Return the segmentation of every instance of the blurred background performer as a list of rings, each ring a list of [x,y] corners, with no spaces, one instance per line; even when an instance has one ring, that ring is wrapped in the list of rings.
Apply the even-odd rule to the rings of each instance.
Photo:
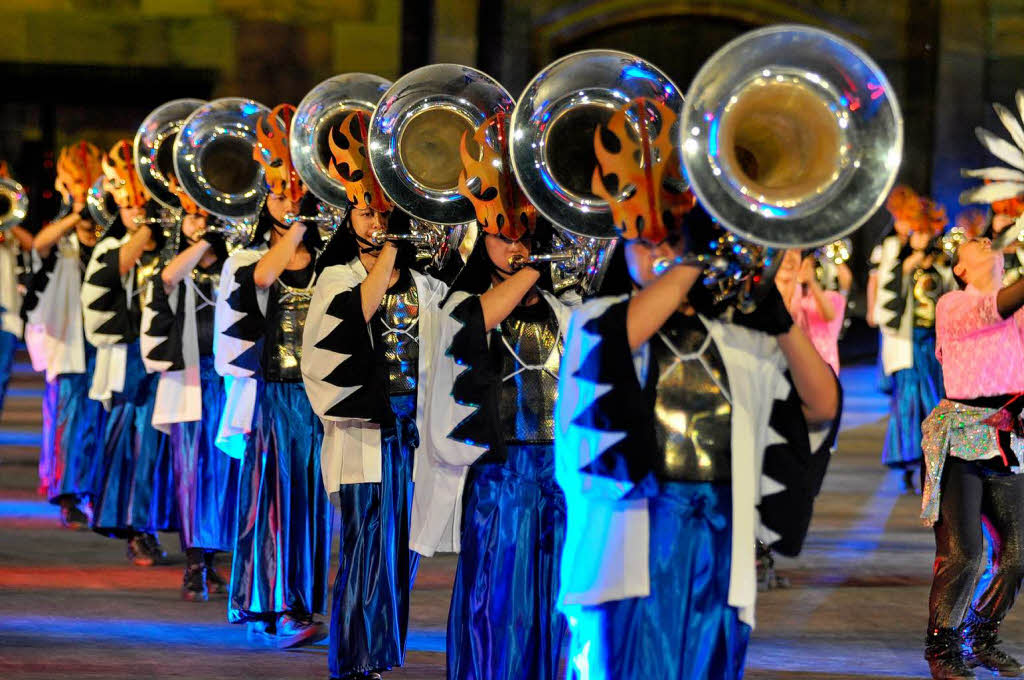
[[[715,317],[722,310],[698,284],[702,268],[677,264],[659,276],[654,263],[663,257],[667,262],[716,237],[709,218],[688,193],[678,191],[676,155],[667,134],[649,140],[654,156],[648,182],[639,181],[635,191],[623,197],[617,177],[644,178],[636,153],[609,153],[606,133],[597,138],[596,151],[601,162],[594,190],[607,198],[624,247],[609,267],[629,274],[606,282],[606,291],[619,287],[619,295],[592,300],[572,316],[560,376],[556,445],[558,481],[566,494],[569,527],[562,562],[561,607],[571,622],[570,678],[741,678],[753,614],[755,534],[772,534],[758,525],[757,488],[764,485],[760,461],[777,476],[779,448],[796,451],[803,460],[816,460],[823,475],[831,436],[838,422],[840,395],[835,376],[791,319],[775,286],[770,286],[752,314]],[[804,527],[816,487],[805,470],[791,469],[792,479],[774,479],[794,526]],[[658,110],[661,131],[670,130],[676,114],[663,104],[637,98],[628,105]],[[769,421],[793,423],[784,434],[771,429]],[[617,148],[631,148],[620,133]],[[614,130],[619,111],[607,126]],[[769,446],[779,436],[785,445]]]
[[[135,169],[131,141],[121,139],[104,156],[102,163],[106,186],[118,206],[118,214],[95,248],[85,273],[81,294],[86,340],[98,349],[90,397],[102,402],[109,411],[102,442],[103,463],[93,521],[94,529],[102,534],[127,540],[127,557],[140,567],[167,562],[155,532],[177,530],[178,522],[172,466],[167,437],[152,426],[158,376],[145,371],[139,344],[144,296],[161,264],[160,251],[166,240],[162,229],[146,222],[147,206],[155,209]]]
[[[180,205],[180,251],[161,269],[159,281],[155,281],[143,324],[143,349],[148,363],[161,371],[154,407],[153,426],[168,433],[173,463],[176,498],[180,515],[181,539],[186,558],[182,587],[183,600],[207,601],[210,591],[226,597],[228,582],[214,568],[215,553],[234,550],[238,504],[239,461],[216,448],[216,435],[226,399],[223,382],[215,370],[213,352],[214,312],[221,271],[228,255],[223,233],[215,230],[219,224],[184,192],[172,174],[167,187]]]
[[[934,678],[974,678],[970,667],[979,665],[1005,676],[1020,676],[1024,667],[999,647],[998,630],[1017,597],[1024,574],[1024,479],[1020,474],[1022,394],[1024,390],[1024,352],[1022,343],[1024,279],[1002,288],[1003,256],[985,237],[961,244],[953,261],[953,271],[966,288],[943,295],[936,308],[937,352],[942,364],[947,397],[935,408],[924,423],[923,449],[927,472],[922,504],[922,519],[935,530],[936,553],[925,654]],[[993,554],[991,572],[983,589],[974,590],[986,561],[982,535],[983,522],[990,529]]]
[[[25,218],[27,210],[27,194],[20,184],[10,179],[7,162],[0,162],[0,413],[2,413],[4,401],[11,376],[16,346],[23,333],[23,323],[21,315],[22,294],[19,288],[19,256],[22,251],[31,251],[33,237],[20,223]]]
[[[464,136],[460,190],[475,208],[479,238],[446,299],[431,400],[429,452],[439,457],[437,470],[464,482],[456,524],[461,550],[447,623],[447,667],[449,680],[556,678],[566,627],[565,619],[557,609],[558,563],[565,537],[565,500],[554,479],[554,404],[569,306],[553,294],[549,263],[523,266],[531,254],[550,251],[553,234],[550,224],[537,219],[535,208],[523,194],[511,172],[506,149],[499,145],[510,136],[503,127],[507,118],[499,114],[480,126],[473,137],[482,154],[479,160],[465,151],[469,135]]]
[[[840,369],[838,343],[845,316],[846,296],[837,290],[825,290],[818,279],[817,268],[818,263],[814,252],[807,253],[791,248],[783,253],[783,260],[775,276],[775,282],[794,321],[811,341],[818,353],[829,365],[837,376]]]
[[[313,288],[316,258],[321,246],[319,232],[300,222],[286,224],[286,214],[297,214],[305,190],[295,172],[288,147],[288,131],[294,107],[283,103],[258,120],[254,157],[261,165],[269,193],[258,219],[270,232],[270,249],[257,261],[234,269],[225,302],[237,319],[226,333],[252,344],[247,355],[232,361],[246,361],[259,377],[257,393],[247,408],[255,407],[252,431],[247,438],[240,476],[238,533],[233,556],[228,616],[232,623],[247,623],[250,641],[282,648],[311,644],[327,635],[324,625],[313,618],[326,610],[332,512],[320,478],[320,453],[323,431],[306,395],[300,370],[303,329]]]
[[[430,375],[438,326],[439,304],[447,289],[444,283],[411,268],[416,255],[411,244],[389,240],[409,231],[409,219],[383,193],[365,152],[370,112],[356,110],[331,130],[329,176],[344,187],[349,204],[345,217],[325,253],[306,324],[302,367],[309,397],[325,428],[322,464],[324,484],[340,513],[340,562],[333,590],[328,666],[331,678],[371,678],[404,663],[410,593],[420,555],[410,550],[413,458],[429,396],[424,390]]]
[[[50,491],[50,500],[60,506],[62,523],[68,528],[88,528],[101,481],[103,455],[101,447],[106,418],[102,404],[88,397],[94,373],[96,348],[84,339],[81,291],[84,272],[99,238],[100,226],[96,224],[86,205],[88,191],[102,174],[100,149],[87,142],[81,141],[62,149],[58,157],[56,187],[71,212],[44,226],[34,239],[33,248],[41,259],[41,266],[34,276],[25,300],[29,327],[40,330],[33,340],[25,339],[31,351],[40,351],[44,358],[47,381],[56,381],[58,393],[54,437],[55,467],[62,471],[56,484]]]
[[[934,313],[936,301],[952,284],[949,268],[942,264],[936,242],[946,223],[945,213],[930,200],[919,196],[908,187],[895,187],[885,205],[893,216],[895,233],[885,238],[872,256],[877,272],[874,283],[869,282],[869,322],[881,328],[881,355],[884,373],[893,378],[889,420],[882,455],[882,462],[892,468],[902,470],[904,490],[911,493],[915,491],[914,479],[921,466],[921,422],[944,395],[939,364],[934,355]]]

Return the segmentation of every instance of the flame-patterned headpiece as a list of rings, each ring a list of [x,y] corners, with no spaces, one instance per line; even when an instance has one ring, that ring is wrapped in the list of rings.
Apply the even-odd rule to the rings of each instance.
[[[254,158],[264,169],[265,179],[271,193],[289,198],[298,203],[307,191],[297,174],[291,159],[289,144],[289,133],[291,121],[296,111],[295,107],[289,104],[279,104],[270,114],[259,119],[256,130],[257,144],[253,153]]]
[[[132,143],[128,140],[119,140],[104,157],[101,164],[105,179],[105,186],[111,193],[119,208],[140,207],[144,206],[149,196],[136,172],[133,160],[133,152]]]
[[[473,134],[473,138],[480,150],[481,157],[478,161],[467,149],[468,130],[463,133],[460,144],[460,153],[463,165],[458,185],[460,191],[474,206],[479,229],[484,233],[500,236],[511,241],[517,241],[527,234],[532,234],[536,228],[536,209],[528,200],[510,171],[510,162],[505,134],[505,115],[500,113],[485,120]],[[496,131],[497,150],[488,142],[487,133],[493,125]],[[469,185],[472,178],[479,180],[479,187],[474,191]]]
[[[931,232],[933,236],[941,234],[945,229],[949,222],[949,220],[946,209],[943,205],[930,198],[922,198],[924,219],[922,224],[923,228]]]
[[[11,177],[9,165],[5,159],[0,162],[0,179],[10,179]]]
[[[170,191],[177,197],[181,205],[182,209],[185,213],[193,215],[207,216],[210,214],[198,205],[184,190],[176,178],[172,175],[168,179]]]
[[[623,238],[628,240],[642,238],[653,243],[659,243],[681,225],[683,216],[694,207],[696,200],[692,192],[674,190],[670,180],[682,181],[678,160],[671,135],[671,130],[678,116],[661,102],[645,98],[636,98],[613,114],[607,125],[595,129],[594,148],[598,163],[592,177],[592,192],[609,203],[615,227]],[[627,122],[627,117],[643,119],[639,135],[635,134]],[[657,136],[652,138],[648,135],[649,123],[658,123],[660,118],[660,127]]]
[[[891,192],[886,202],[886,207],[895,220],[905,222],[911,232],[930,232],[933,236],[942,233],[949,221],[945,207],[930,198],[921,196],[905,185],[897,185]]]
[[[333,158],[328,170],[329,176],[343,184],[350,204],[354,209],[372,209],[378,212],[389,212],[394,205],[387,197],[380,186],[369,161],[366,144],[369,114],[358,109],[345,117],[330,133],[328,141]]]
[[[55,187],[58,192],[70,198],[73,203],[85,203],[89,189],[103,172],[102,163],[102,152],[94,145],[83,140],[71,145],[63,147],[59,154],[57,162]]]

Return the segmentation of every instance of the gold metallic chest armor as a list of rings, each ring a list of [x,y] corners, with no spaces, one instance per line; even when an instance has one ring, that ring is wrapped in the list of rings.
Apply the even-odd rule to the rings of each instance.
[[[384,297],[379,308],[372,321],[375,343],[375,354],[387,375],[388,390],[389,396],[402,394],[415,393],[417,386],[419,347],[418,339],[419,325],[419,303],[417,287],[408,272],[403,272],[400,280]]]
[[[652,369],[657,371],[655,389],[655,431],[660,455],[656,462],[656,473],[660,478],[672,481],[696,481],[721,482],[731,479],[731,408],[727,375],[721,355],[703,325],[695,318],[687,319],[676,314],[667,322],[651,341]]]
[[[311,296],[312,288],[299,288],[288,286],[279,279],[272,288],[272,294],[276,294],[276,299],[269,307],[268,329],[264,354],[263,372],[265,380],[273,382],[298,382],[302,380],[300,367],[302,351],[302,336]]]
[[[912,287],[912,302],[914,306],[914,325],[918,327],[931,328],[935,326],[935,310],[938,299],[942,293],[942,280],[939,274],[933,269],[924,270],[918,269],[913,272]]]
[[[506,442],[513,444],[545,444],[554,442],[554,410],[557,393],[557,378],[563,349],[557,319],[547,302],[543,300],[533,305],[538,309],[520,308],[501,323],[499,332],[491,343],[500,343],[503,382],[501,386],[499,409],[500,419]]]
[[[131,273],[132,279],[132,287],[131,296],[128,304],[134,330],[138,331],[141,326],[142,306],[148,285],[159,269],[162,261],[158,251],[147,251],[142,253]]]

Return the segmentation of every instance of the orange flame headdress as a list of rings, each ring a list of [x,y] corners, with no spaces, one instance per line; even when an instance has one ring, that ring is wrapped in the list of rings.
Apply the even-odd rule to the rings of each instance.
[[[480,150],[481,157],[478,161],[467,149],[468,130],[463,133],[460,144],[460,153],[463,164],[459,177],[459,190],[474,206],[478,225],[483,232],[514,241],[534,232],[536,228],[536,210],[523,193],[515,179],[511,175],[505,131],[505,115],[500,113],[485,120],[475,131],[473,138]],[[497,132],[497,150],[488,142],[487,133],[493,124]],[[475,192],[469,185],[473,177],[480,182]]]
[[[921,196],[905,184],[894,187],[886,201],[886,207],[895,220],[907,223],[910,231],[917,232],[930,232],[933,236],[942,233],[949,221],[945,207],[930,198]]]
[[[994,201],[991,205],[992,211],[996,214],[1005,215],[1016,218],[1024,214],[1024,196],[1019,195],[1007,199]]]
[[[208,212],[200,207],[184,190],[177,180],[172,174],[168,179],[170,190],[178,199],[184,212],[192,215],[209,216]]]
[[[944,231],[949,221],[945,206],[941,205],[931,198],[922,198],[924,218],[923,223],[923,228],[930,231],[934,235],[939,235]]]
[[[57,162],[57,174],[55,184],[57,191],[63,195],[68,196],[73,203],[84,203],[89,189],[103,172],[102,163],[102,153],[96,146],[83,140],[75,144],[61,148]]]
[[[349,114],[331,131],[328,140],[333,159],[328,170],[328,175],[344,185],[348,201],[354,209],[372,209],[378,212],[389,212],[393,207],[393,203],[387,198],[379,184],[369,161],[366,146],[368,113],[356,110]]]
[[[128,140],[119,140],[104,156],[101,163],[107,189],[111,192],[118,207],[123,208],[144,206],[149,196],[136,172],[133,160],[133,154],[132,143]]]
[[[667,238],[669,231],[681,225],[681,218],[694,207],[696,200],[691,192],[674,190],[667,180],[682,180],[671,135],[677,115],[661,102],[638,97],[616,112],[605,126],[595,129],[594,148],[598,163],[592,177],[592,192],[609,203],[615,227],[626,240],[641,238],[657,244]],[[638,135],[627,122],[628,118],[642,118]],[[660,122],[657,137],[651,138],[648,133],[649,125]]]
[[[0,161],[0,178],[5,179],[10,179],[11,177],[9,166],[6,160],[2,160],[4,161]]]
[[[279,104],[270,114],[259,119],[256,131],[257,145],[253,153],[254,158],[264,169],[265,179],[271,193],[286,196],[297,203],[307,192],[296,172],[290,156],[289,141],[290,124],[296,110],[294,106],[287,104]]]

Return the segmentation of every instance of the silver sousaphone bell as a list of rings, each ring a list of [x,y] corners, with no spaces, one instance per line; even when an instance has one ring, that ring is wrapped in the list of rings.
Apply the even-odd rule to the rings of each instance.
[[[0,178],[0,232],[9,229],[22,223],[27,215],[29,204],[28,194],[21,184],[11,178]]]
[[[106,184],[106,178],[101,174],[89,189],[87,193],[86,202],[89,213],[101,233],[109,228],[118,217],[118,209]]]
[[[349,206],[349,202],[344,184],[330,175],[329,169],[333,159],[329,140],[332,133],[347,116],[356,111],[364,112],[368,122],[381,98],[391,85],[390,81],[375,75],[363,73],[350,73],[331,77],[317,85],[301,101],[292,120],[289,141],[290,152],[296,172],[305,185],[320,201],[315,215],[286,215],[285,222],[289,224],[298,221],[318,224],[324,236],[329,238],[341,223]]]

